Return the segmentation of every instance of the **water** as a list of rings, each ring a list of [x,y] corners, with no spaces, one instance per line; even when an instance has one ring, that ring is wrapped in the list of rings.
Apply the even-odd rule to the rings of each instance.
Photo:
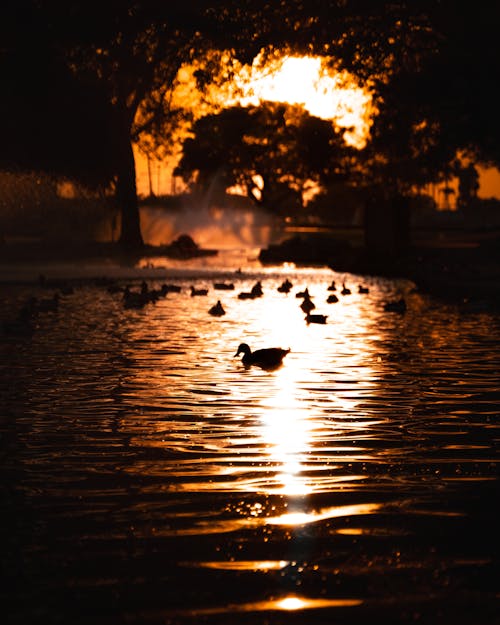
[[[152,288],[168,281],[180,284],[183,290],[138,310],[125,309],[120,296],[88,278],[97,267],[59,268],[60,275],[78,274],[74,294],[63,296],[57,313],[40,313],[32,336],[0,335],[2,418],[3,615],[9,623],[71,623],[75,624],[280,623],[457,623],[498,624],[498,421],[500,330],[498,313],[447,304],[414,292],[409,283],[289,266],[265,268],[245,260],[241,272],[234,272],[241,260],[227,255],[183,264],[166,261],[134,270],[107,266],[102,270],[137,286],[144,276]],[[253,347],[291,347],[283,367],[273,372],[244,367],[234,355],[241,340]],[[52,290],[17,280],[2,285],[2,319],[11,315],[30,294],[48,296]],[[329,315],[326,325],[307,325],[294,293],[307,286],[319,312]],[[334,304],[325,303],[331,279],[350,285],[353,293]],[[383,303],[404,294],[409,307],[405,315],[384,312]],[[261,279],[264,297],[246,302],[237,298]],[[227,314],[216,319],[206,312],[220,298]],[[233,281],[235,291],[213,291],[214,281]],[[189,285],[209,288],[208,297],[190,297]],[[288,296],[276,291],[287,276],[295,285]],[[358,282],[370,288],[369,294],[357,294]]]

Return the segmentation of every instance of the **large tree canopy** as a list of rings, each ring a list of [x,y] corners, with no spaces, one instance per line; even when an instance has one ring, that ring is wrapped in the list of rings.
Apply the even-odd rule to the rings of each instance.
[[[494,71],[500,45],[496,31],[500,16],[497,2],[478,7],[449,0],[398,1],[342,0],[188,0],[178,3],[145,0],[83,1],[19,0],[4,7],[0,29],[0,57],[3,85],[0,107],[2,130],[0,165],[42,169],[76,177],[91,185],[113,185],[122,214],[122,243],[133,246],[141,243],[132,143],[147,133],[168,143],[173,116],[168,95],[180,66],[212,49],[228,50],[247,63],[262,49],[333,56],[338,67],[350,70],[371,86],[379,112],[366,159],[373,182],[382,181],[399,193],[415,183],[439,178],[457,150],[465,150],[477,160],[500,165],[499,123],[495,107],[499,88]],[[211,79],[210,71],[198,77],[205,82]]]
[[[311,183],[321,183],[347,175],[347,157],[352,150],[343,145],[343,139],[330,122],[312,117],[301,108],[278,104],[269,103],[259,106],[235,107],[201,118],[193,127],[194,136],[185,140],[182,158],[176,172],[198,192],[205,195],[215,180],[225,188],[237,185],[257,204],[276,210],[290,210],[296,202],[302,207],[302,195]]]

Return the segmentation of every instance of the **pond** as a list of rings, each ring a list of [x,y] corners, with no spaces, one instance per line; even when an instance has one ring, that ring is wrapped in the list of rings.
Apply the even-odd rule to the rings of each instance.
[[[122,267],[47,268],[46,284],[17,279],[1,283],[2,319],[11,318],[28,297],[47,298],[57,289],[51,276],[69,278],[74,291],[61,294],[56,312],[38,312],[31,333],[5,331],[0,335],[2,418],[3,613],[9,623],[136,624],[216,623],[329,623],[498,623],[498,481],[500,324],[498,312],[446,303],[419,293],[410,282],[339,273],[326,268],[268,267],[230,255],[183,263],[149,261],[132,270]],[[244,366],[235,352],[242,341],[254,349],[277,346],[291,349],[280,368],[272,371]],[[182,288],[136,308],[126,307],[116,284],[138,290],[143,279],[151,291],[168,282]],[[296,293],[306,288],[325,324],[307,323]],[[385,311],[384,303],[405,297],[406,312]],[[264,295],[253,299],[238,298],[260,280]],[[226,314],[217,318],[207,312],[220,299]],[[338,303],[326,303],[332,281],[336,282]],[[286,278],[294,285],[288,294],[277,290]],[[234,290],[215,290],[215,282],[233,283]],[[190,286],[209,290],[206,296],[191,296]],[[343,282],[352,290],[350,295],[340,295]],[[357,292],[361,283],[369,293]]]

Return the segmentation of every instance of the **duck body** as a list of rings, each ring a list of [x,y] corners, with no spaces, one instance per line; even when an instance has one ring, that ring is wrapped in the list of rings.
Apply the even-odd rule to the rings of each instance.
[[[312,323],[319,324],[326,324],[327,319],[327,315],[319,314],[310,314],[308,313],[305,318],[307,323],[308,324]]]
[[[234,290],[234,288],[235,288],[233,283],[219,282],[215,282],[214,285],[214,289],[217,290]]]
[[[295,294],[296,298],[309,298],[310,296],[308,289],[309,288],[304,289],[306,290],[300,291]]]
[[[219,299],[216,304],[210,308],[208,312],[213,316],[222,316],[226,314],[224,309]]]
[[[191,297],[200,296],[206,296],[208,293],[208,289],[206,288],[200,288],[198,289],[193,286],[191,286]]]
[[[261,297],[263,294],[262,284],[259,280],[252,288],[250,292],[253,296],[254,297]]]
[[[347,295],[351,294],[351,290],[343,283],[343,287],[341,291],[342,296],[343,295]]]
[[[304,298],[302,303],[299,307],[304,311],[302,312],[308,313],[315,308],[315,305],[312,300],[308,297],[307,297],[305,298]]]
[[[247,366],[256,365],[263,369],[268,370],[276,369],[282,365],[284,357],[290,352],[290,349],[284,349],[276,347],[259,349],[252,352],[247,343],[241,343],[238,348],[235,357],[243,353],[242,363]]]
[[[326,303],[335,303],[339,301],[338,297],[333,293],[329,295],[326,301],[328,302]]]
[[[287,278],[277,289],[278,292],[285,293],[289,293],[293,285],[292,284]]]

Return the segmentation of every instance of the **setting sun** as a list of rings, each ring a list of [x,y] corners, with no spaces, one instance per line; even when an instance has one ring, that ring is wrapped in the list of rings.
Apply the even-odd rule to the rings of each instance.
[[[241,65],[227,56],[223,61],[231,70],[226,77],[207,87],[203,95],[197,90],[195,76],[200,67],[196,65],[183,66],[179,72],[177,86],[173,94],[173,102],[178,106],[189,108],[197,118],[225,107],[237,105],[247,106],[252,105],[256,106],[265,101],[279,102],[302,106],[312,115],[325,120],[330,120],[337,126],[345,129],[343,137],[347,144],[362,149],[368,140],[373,116],[375,112],[370,92],[359,85],[354,76],[345,71],[340,72],[327,68],[324,58],[317,56],[295,56],[285,55],[271,59],[265,58],[263,54],[258,54],[251,65]]]
[[[325,68],[323,60],[320,56],[283,56],[273,62],[263,63],[261,54],[255,58],[251,67],[245,66],[235,78],[235,82],[243,94],[237,101],[244,106],[249,104],[256,105],[264,101],[270,101],[301,105],[312,115],[325,120],[330,120],[338,126],[345,129],[344,139],[348,145],[363,149],[368,139],[373,111],[370,93],[358,86],[352,76],[346,72],[333,72]]]

